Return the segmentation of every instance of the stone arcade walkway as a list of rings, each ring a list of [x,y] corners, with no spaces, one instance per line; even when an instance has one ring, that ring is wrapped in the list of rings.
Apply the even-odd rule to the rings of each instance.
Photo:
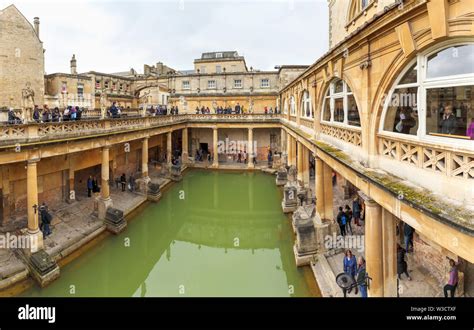
[[[62,259],[99,235],[107,229],[102,220],[99,220],[94,212],[94,205],[95,197],[88,197],[85,195],[78,195],[76,201],[70,204],[65,202],[52,212],[53,218],[51,225],[52,234],[44,240],[44,245],[45,251],[57,261]],[[15,255],[12,249],[0,249],[0,290],[22,280],[28,276],[28,271],[25,266]],[[123,211],[125,216],[131,212],[146,201],[146,197],[142,195],[128,191],[123,192],[114,186],[110,188],[111,197],[114,203],[114,207]],[[152,182],[160,184],[160,187],[163,187],[172,181],[160,176],[160,169],[153,169],[150,174]]]
[[[438,281],[425,269],[421,266],[417,266],[412,254],[408,254],[406,259],[408,264],[408,271],[412,279],[410,282],[403,274],[402,279],[399,283],[399,289],[400,297],[442,297],[443,293]],[[340,249],[324,254],[318,254],[318,263],[310,265],[323,295],[324,296],[343,297],[342,291],[336,284],[335,279],[338,274],[343,272],[343,266],[344,250]],[[344,199],[344,191],[342,186],[339,181],[333,188],[334,215],[337,214],[339,206],[343,206],[347,204],[352,207],[352,198]],[[358,227],[352,224],[355,237],[365,239],[364,234],[364,221],[360,221],[362,226]],[[352,248],[353,254],[357,257],[361,255],[365,256],[364,251],[359,252],[359,250]],[[354,290],[346,297],[360,297],[360,294],[356,295]],[[309,186],[313,189],[314,184]]]

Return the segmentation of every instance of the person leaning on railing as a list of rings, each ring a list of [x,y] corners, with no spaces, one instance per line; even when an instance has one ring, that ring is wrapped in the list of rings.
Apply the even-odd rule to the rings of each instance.
[[[22,119],[17,116],[16,115],[12,107],[8,111],[8,124],[22,124]]]

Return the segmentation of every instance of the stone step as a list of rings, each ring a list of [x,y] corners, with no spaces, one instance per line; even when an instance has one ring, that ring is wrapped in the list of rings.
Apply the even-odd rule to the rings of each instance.
[[[311,263],[311,268],[321,291],[322,297],[342,297],[343,295],[342,291],[337,285],[335,279],[335,275],[328,262],[324,254],[317,254],[317,260],[315,263]]]

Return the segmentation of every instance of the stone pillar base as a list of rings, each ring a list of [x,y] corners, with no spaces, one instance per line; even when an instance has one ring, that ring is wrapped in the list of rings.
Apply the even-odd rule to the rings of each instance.
[[[297,267],[304,266],[308,265],[315,260],[317,254],[317,250],[302,253],[298,252],[297,243],[295,243],[293,247],[293,253],[294,251],[296,265]]]
[[[121,232],[126,228],[127,224],[122,211],[112,207],[107,208],[106,216],[104,222],[106,225],[107,230],[113,233],[113,234],[117,234]]]
[[[98,197],[96,198],[97,208],[97,215],[99,219],[104,220],[106,219],[106,216],[107,208],[111,207],[113,204],[113,202],[111,198],[110,197],[107,199],[103,199],[102,197]]]
[[[147,193],[147,186],[151,179],[147,176],[146,177],[140,178],[135,180],[135,183],[138,188],[137,191],[139,194],[146,195]]]
[[[25,234],[26,238],[27,236],[27,241],[28,247],[24,248],[23,251],[25,255],[29,256],[43,249],[44,247],[43,233],[39,230],[36,232],[31,232],[27,230]]]
[[[25,250],[18,250],[18,255],[23,261],[29,270],[32,277],[41,287],[45,287],[58,278],[60,274],[60,270],[56,262],[42,249],[41,249],[29,255],[25,255]]]

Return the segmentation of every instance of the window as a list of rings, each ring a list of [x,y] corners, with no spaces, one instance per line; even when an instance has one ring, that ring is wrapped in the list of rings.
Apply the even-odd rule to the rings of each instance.
[[[285,114],[288,114],[288,102],[286,98],[284,101],[283,113]]]
[[[242,88],[242,80],[240,79],[235,79],[234,82],[234,88]]]
[[[208,80],[207,88],[210,89],[216,89],[216,81],[214,80]]]
[[[96,80],[96,88],[100,88],[101,86],[100,81],[98,80]]]
[[[361,2],[361,8],[364,9],[369,4],[369,0],[360,0]]]
[[[123,89],[123,84],[120,83],[119,86],[119,90],[122,91]]]
[[[303,117],[310,118],[314,118],[314,115],[313,110],[311,104],[311,99],[307,90],[306,89],[303,93],[303,96],[301,102],[301,108],[300,106],[301,112],[301,116]]]
[[[61,91],[63,93],[67,93],[67,82],[62,82]]]
[[[112,90],[116,90],[116,84],[114,81],[112,84]]]
[[[216,73],[221,73],[222,71],[222,67],[220,65],[216,65]]]
[[[463,44],[447,47],[432,53],[418,55],[416,61],[405,70],[392,88],[384,105],[384,112],[382,116],[383,124],[380,129],[384,131],[399,134],[415,135],[423,139],[448,142],[453,138],[469,140],[474,138],[474,102],[472,93],[474,89],[474,44]],[[459,141],[455,143],[466,143]]]
[[[261,85],[260,83],[261,88],[269,88],[270,86],[269,79],[261,79]]]
[[[190,88],[190,82],[188,81],[182,81],[182,89],[185,90],[189,90]]]
[[[77,87],[77,91],[78,97],[82,98],[84,93],[84,85],[82,83],[78,83]]]
[[[332,82],[329,87],[326,96],[324,100],[322,117],[322,121],[331,122],[335,122],[352,126],[360,127],[360,118],[357,104],[350,88],[343,80],[338,79]]]
[[[104,85],[107,90],[109,87],[109,82],[107,81],[105,81]]]
[[[222,58],[223,56],[223,54],[221,53],[216,53],[216,58]]]
[[[296,104],[294,96],[291,96],[290,99],[290,115],[296,115]]]

